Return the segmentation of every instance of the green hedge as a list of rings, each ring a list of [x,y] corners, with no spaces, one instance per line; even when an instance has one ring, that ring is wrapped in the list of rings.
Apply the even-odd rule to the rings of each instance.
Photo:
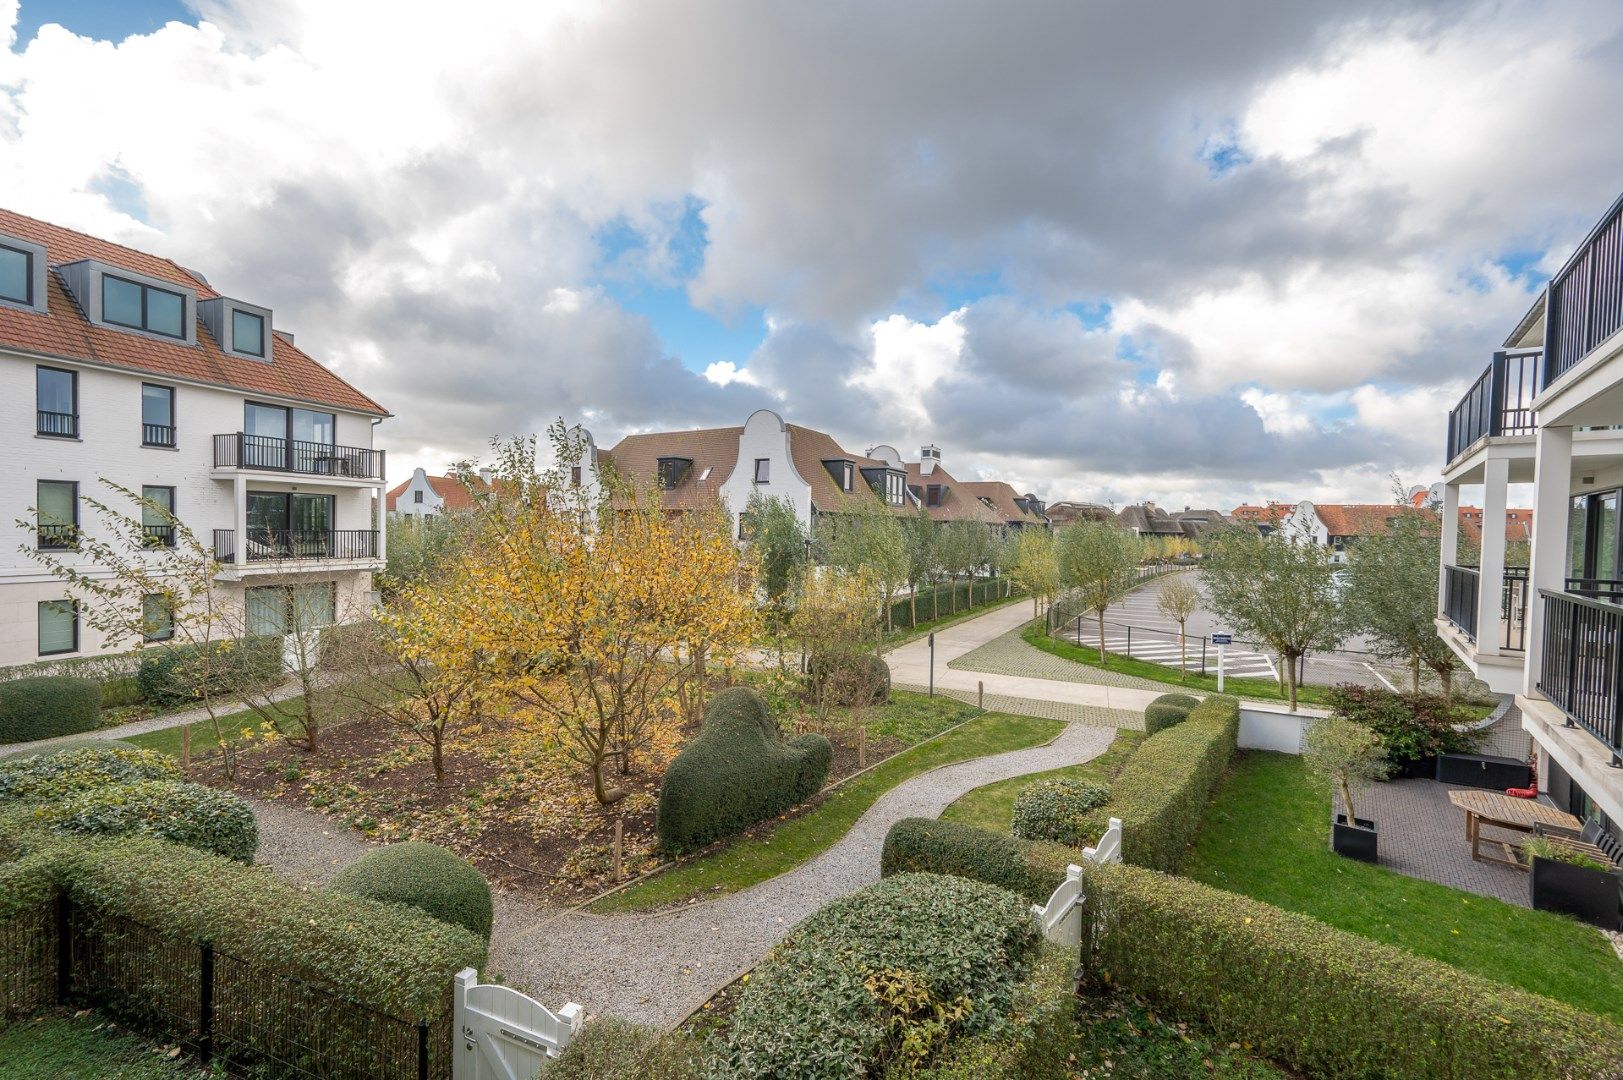
[[[917,621],[922,623],[967,610],[1003,598],[1010,587],[1002,578],[977,579],[972,583],[951,583],[919,592],[916,599]],[[915,625],[913,618],[914,605],[909,597],[892,603],[890,625],[896,629],[907,629]]]
[[[1183,722],[1191,710],[1199,704],[1199,700],[1189,695],[1177,693],[1160,695],[1145,708],[1145,731],[1152,735],[1159,731]]]
[[[0,744],[22,742],[92,731],[100,726],[102,699],[101,687],[94,680],[65,676],[45,676],[0,682]]]
[[[706,1075],[703,1052],[697,1041],[686,1033],[605,1016],[591,1020],[560,1057],[542,1070],[547,1080],[702,1080]]]
[[[835,666],[847,664],[859,665],[864,669],[862,678],[847,683],[846,687],[851,690],[858,686],[872,689],[872,696],[866,701],[842,700],[833,703],[838,705],[851,706],[884,704],[890,700],[891,686],[890,668],[882,658],[871,653],[864,652],[834,656],[816,656],[808,659],[807,670],[808,679],[815,685],[828,677],[831,671],[844,670]],[[855,696],[849,692],[844,696],[848,698]]]
[[[1127,865],[1088,869],[1089,950],[1083,957],[1090,976],[1136,993],[1168,1013],[1204,1026],[1219,1040],[1235,1041],[1306,1075],[1331,1078],[1458,1078],[1520,1077],[1524,1080],[1623,1076],[1623,1026],[1537,995],[1496,984],[1436,961],[1410,954],[1252,899],[1186,880]]]
[[[1081,1048],[1078,1011],[1074,987],[1075,956],[1071,951],[1045,945],[1032,975],[1018,986],[1008,1015],[996,1034],[955,1040],[935,1065],[907,1074],[917,1080],[987,1080],[995,1077],[1022,1080],[1074,1080],[1079,1075],[1076,1054]]]
[[[37,822],[56,831],[98,835],[151,835],[242,862],[251,862],[258,847],[257,823],[251,808],[240,796],[193,783],[164,780],[145,780],[132,783],[102,785],[38,807],[33,813]]]
[[[464,928],[488,943],[492,930],[493,906],[490,885],[476,867],[447,849],[430,843],[411,841],[389,845],[371,852],[339,872],[329,886],[334,892],[417,908],[433,917]]]
[[[656,830],[662,849],[673,852],[697,848],[779,814],[817,793],[825,783],[832,760],[832,745],[821,735],[807,734],[784,740],[766,702],[753,690],[739,685],[722,691],[711,698],[700,734],[679,753],[666,770],[659,796]]]
[[[1091,825],[1096,833],[1108,817],[1119,817],[1123,824],[1122,858],[1130,863],[1175,873],[1199,828],[1203,813],[1235,749],[1238,735],[1239,705],[1235,698],[1213,695],[1192,709],[1184,722],[1157,732],[1142,742],[1113,783],[1110,804],[1095,814]]]
[[[1067,865],[1078,860],[1079,853],[1063,845],[1026,841],[955,822],[916,817],[898,820],[888,831],[881,853],[881,872],[883,877],[909,873],[932,873],[968,878],[1004,888],[1038,904],[1045,903],[1065,876]]]
[[[45,745],[14,750],[0,756],[0,762],[23,760],[86,748],[105,748],[138,749],[137,745],[128,741],[110,738],[100,738],[93,735],[86,735],[54,741]]]
[[[1110,797],[1110,787],[1097,783],[1061,777],[1036,780],[1019,791],[1012,807],[1011,832],[1020,839],[1051,841],[1075,847],[1085,846],[1092,839],[1086,827],[1089,813],[1106,804]]]
[[[926,1064],[956,1036],[973,1037],[998,1031],[1013,1008],[1018,987],[1035,963],[1040,938],[1023,899],[1005,890],[968,879],[904,873],[836,901],[800,923],[754,971],[715,1047],[721,1069],[734,1077],[815,1080],[884,1075],[887,1067],[912,1061]],[[919,1021],[935,1019],[936,1006],[951,1011],[934,1032]],[[914,1058],[900,1047],[907,1036],[923,1042]],[[901,1002],[912,993],[911,1009]]]
[[[45,801],[62,799],[110,785],[152,780],[179,780],[184,778],[178,762],[164,754],[108,741],[97,745],[0,760],[0,801]]]
[[[143,653],[136,676],[142,698],[155,705],[168,706],[198,700],[202,697],[201,689],[206,683],[212,695],[227,696],[235,695],[252,686],[280,680],[283,672],[282,640],[272,635],[202,644],[162,646]]]

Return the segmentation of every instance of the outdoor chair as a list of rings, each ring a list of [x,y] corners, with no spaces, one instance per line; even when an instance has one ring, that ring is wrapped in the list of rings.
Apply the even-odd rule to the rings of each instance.
[[[1623,845],[1596,819],[1589,819],[1579,832],[1543,825],[1535,825],[1535,834],[1545,838],[1554,844],[1580,852],[1607,864],[1614,869],[1623,869]]]

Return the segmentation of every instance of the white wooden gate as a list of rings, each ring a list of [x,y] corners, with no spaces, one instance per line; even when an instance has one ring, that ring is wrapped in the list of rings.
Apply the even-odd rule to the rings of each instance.
[[[1055,890],[1046,905],[1033,905],[1031,911],[1045,939],[1067,948],[1079,948],[1081,941],[1081,904],[1085,898],[1083,892],[1083,867],[1073,864],[1067,867],[1067,877]],[[1121,861],[1122,822],[1112,817],[1098,846],[1085,848],[1083,854],[1085,859],[1096,864]]]
[[[534,1080],[548,1060],[559,1056],[582,1027],[585,1017],[580,1006],[571,1002],[555,1013],[518,991],[496,984],[479,984],[476,970],[469,968],[459,972],[455,979],[453,1080]]]

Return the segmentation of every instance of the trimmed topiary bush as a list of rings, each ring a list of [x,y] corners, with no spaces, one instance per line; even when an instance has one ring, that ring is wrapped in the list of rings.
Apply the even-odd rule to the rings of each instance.
[[[833,656],[816,656],[807,660],[807,677],[814,684],[820,684],[831,677],[837,677],[846,673],[846,664],[857,668],[836,688],[834,696],[843,698],[832,703],[844,706],[884,704],[890,700],[891,680],[888,665],[881,657],[868,653]],[[849,700],[855,687],[861,687],[869,691],[870,695],[867,701]]]
[[[1159,696],[1145,708],[1145,731],[1151,735],[1182,722],[1193,708],[1199,704],[1199,700],[1184,694],[1167,694]]]
[[[389,845],[372,852],[340,871],[329,886],[332,892],[414,907],[433,917],[464,928],[488,943],[492,929],[493,909],[491,890],[485,878],[473,865],[447,849],[427,842],[411,841]]]
[[[1623,1076],[1623,1026],[1547,998],[1483,979],[1435,960],[1384,945],[1253,899],[1185,879],[1130,866],[1089,867],[1087,878],[1089,925],[1084,936],[1084,965],[1090,976],[1127,989],[1180,1019],[1204,1025],[1217,1040],[1240,1042],[1304,1075],[1330,1078],[1383,1077],[1396,1079],[1514,1077],[1530,1080]]]
[[[143,652],[135,678],[142,698],[152,704],[168,706],[200,699],[202,684],[207,683],[213,695],[229,696],[251,686],[282,679],[284,670],[282,639],[272,636],[259,636],[200,645],[165,646]]]
[[[257,823],[250,806],[239,796],[197,784],[170,780],[147,780],[98,786],[41,806],[33,812],[37,822],[55,831],[103,835],[148,834],[242,862],[252,862],[258,843]]]
[[[1040,939],[1023,899],[1009,891],[965,878],[903,873],[838,900],[800,923],[759,965],[739,997],[727,1032],[716,1040],[715,1051],[728,1076],[814,1080],[887,1075],[886,1069],[927,1065],[959,1036],[972,1037],[1000,1030],[1015,1004],[1017,989],[1035,964]]]
[[[725,689],[711,698],[700,734],[677,755],[667,770],[661,786],[655,828],[662,848],[669,853],[694,849],[775,816],[817,793],[825,783],[832,760],[832,747],[824,736],[809,733],[784,740],[766,702],[753,690],[742,686]]]
[[[1026,841],[955,822],[916,817],[900,819],[889,829],[882,849],[881,868],[882,876],[922,872],[963,877],[999,886],[1036,903],[1045,903],[1065,876],[1067,866],[1080,856],[1075,850],[1055,844]]]
[[[543,1071],[548,1080],[701,1080],[705,1075],[703,1051],[695,1039],[681,1031],[673,1031],[606,1016],[590,1021],[559,1058]]]
[[[1045,840],[1076,847],[1085,846],[1090,840],[1088,816],[1090,812],[1104,805],[1110,797],[1110,788],[1100,784],[1065,778],[1050,778],[1035,781],[1021,790],[1014,801],[1011,824],[1012,835],[1027,840]]]
[[[80,733],[100,727],[102,698],[100,686],[94,680],[65,676],[46,676],[0,682],[0,743],[13,743]]]
[[[184,778],[177,761],[159,752],[110,743],[0,761],[0,801],[45,801],[64,798],[113,784],[124,784],[150,780],[179,780]]]

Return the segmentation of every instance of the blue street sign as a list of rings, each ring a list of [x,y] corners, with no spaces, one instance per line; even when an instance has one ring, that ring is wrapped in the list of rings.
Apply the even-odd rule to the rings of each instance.
[[[1211,635],[1211,640],[1213,644],[1220,645],[1232,644],[1232,634],[1223,633],[1221,634],[1215,634]]]

